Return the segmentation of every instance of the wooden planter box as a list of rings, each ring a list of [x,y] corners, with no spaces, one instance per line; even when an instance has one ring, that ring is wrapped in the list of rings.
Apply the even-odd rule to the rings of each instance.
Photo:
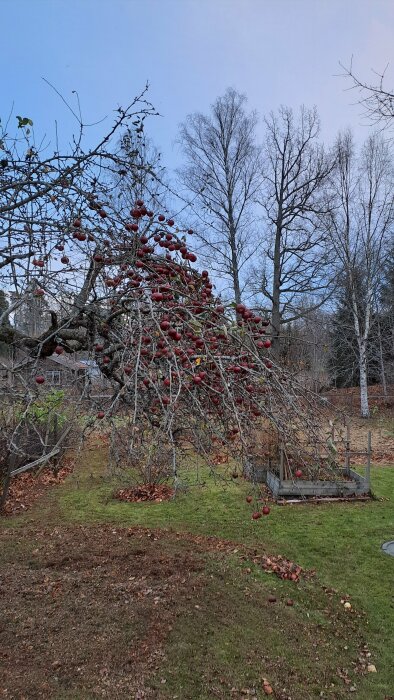
[[[297,479],[293,480],[280,480],[279,476],[272,471],[268,467],[261,467],[248,463],[244,465],[245,476],[250,480],[259,483],[266,483],[275,498],[280,497],[290,497],[294,498],[311,497],[335,497],[367,495],[370,494],[370,481],[351,469],[347,470],[343,469],[338,470],[338,479],[330,481]],[[342,478],[346,473],[351,480]]]
[[[324,496],[335,497],[343,497],[359,495],[366,495],[370,493],[370,485],[368,480],[351,469],[347,473],[351,480],[345,480],[340,477],[346,473],[344,469],[338,471],[338,477],[335,481],[311,480],[297,479],[280,481],[279,477],[271,471],[266,470],[266,477],[265,482],[272,492],[275,497],[320,497]]]

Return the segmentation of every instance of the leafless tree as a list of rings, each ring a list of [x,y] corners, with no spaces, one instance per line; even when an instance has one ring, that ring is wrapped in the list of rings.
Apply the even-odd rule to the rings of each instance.
[[[260,194],[260,200],[265,213],[266,229],[264,236],[266,244],[265,257],[259,272],[259,288],[267,301],[271,312],[272,344],[274,353],[278,358],[280,350],[280,336],[282,324],[292,322],[304,314],[304,308],[300,309],[304,297],[313,295],[316,301],[309,309],[313,310],[319,307],[330,293],[329,253],[326,236],[321,224],[321,216],[328,204],[323,191],[333,166],[331,158],[326,155],[323,148],[317,141],[319,130],[319,120],[316,109],[310,110],[302,107],[297,118],[289,107],[281,107],[278,114],[271,113],[265,120],[266,132],[264,151],[263,184]]]
[[[393,232],[394,215],[393,196],[393,173],[392,160],[389,147],[380,134],[374,134],[367,139],[357,160],[351,133],[348,131],[339,135],[335,146],[336,154],[336,168],[331,180],[331,192],[335,202],[327,215],[327,227],[345,285],[357,343],[361,399],[361,415],[367,418],[369,414],[368,393],[368,353],[375,300],[381,283],[385,246]]]
[[[128,211],[133,207],[136,199],[143,198],[147,208],[162,208],[167,195],[166,171],[162,161],[161,154],[145,131],[137,133],[133,126],[128,126],[123,132],[120,139],[120,153],[125,164],[125,170],[115,174],[115,195],[118,199],[118,209]]]
[[[224,95],[215,101],[208,116],[200,113],[190,114],[180,128],[180,141],[186,160],[186,165],[179,173],[182,182],[194,197],[193,204],[196,223],[195,228],[202,245],[201,254],[209,263],[217,278],[227,284],[236,303],[240,303],[247,280],[245,275],[250,261],[256,250],[256,242],[254,220],[255,214],[254,205],[261,180],[261,159],[255,140],[256,114],[245,112],[246,97],[233,89],[228,89]]]
[[[281,342],[281,361],[294,373],[317,392],[320,392],[328,387],[330,383],[328,367],[329,337],[329,330],[330,314],[321,308],[310,311],[308,304],[305,304],[304,311],[300,318],[283,326]],[[313,299],[310,306],[314,306]]]
[[[343,64],[339,64],[344,71],[343,76],[351,81],[350,90],[356,91],[359,95],[358,104],[363,108],[363,115],[368,119],[369,123],[382,128],[389,128],[393,126],[394,112],[394,90],[386,87],[385,80],[386,70],[380,74],[374,70],[375,82],[368,82],[360,78],[354,71],[352,61],[347,68]]]

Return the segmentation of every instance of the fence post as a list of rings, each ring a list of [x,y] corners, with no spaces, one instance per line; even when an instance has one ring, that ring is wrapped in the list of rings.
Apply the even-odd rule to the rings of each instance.
[[[280,485],[283,481],[283,475],[284,457],[283,444],[281,441],[280,445],[279,466],[279,475]]]
[[[347,417],[346,424],[346,432],[345,453],[345,472],[348,476],[350,473],[350,429],[349,420]]]
[[[366,471],[365,476],[367,483],[369,492],[371,488],[370,468],[371,464],[371,431],[368,431],[368,443],[367,456]]]

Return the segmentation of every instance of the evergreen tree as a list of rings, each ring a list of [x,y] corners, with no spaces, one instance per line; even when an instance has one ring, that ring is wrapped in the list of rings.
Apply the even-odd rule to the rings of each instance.
[[[4,290],[0,289],[0,316],[2,316],[3,312],[6,311],[9,305]],[[0,341],[0,355],[4,355],[8,350],[8,348],[6,344]],[[5,322],[5,325],[9,326],[9,319],[7,318]]]
[[[336,311],[332,319],[329,357],[328,361],[329,369],[335,387],[340,388],[344,387],[357,386],[359,381],[358,354],[357,343],[351,311],[345,295],[341,294]]]
[[[5,292],[1,289],[0,290],[0,314],[1,314],[7,309],[9,305],[7,300]]]
[[[381,287],[380,299],[383,312],[389,315],[393,318],[394,316],[394,242],[389,249],[387,254],[383,271],[383,281]]]
[[[394,242],[388,250],[383,272],[383,277],[379,300],[379,346],[378,348],[381,360],[381,373],[383,382],[394,382]]]
[[[330,373],[334,384],[337,388],[359,386],[358,347],[354,324],[354,320],[350,303],[350,294],[346,281],[340,289],[337,299],[337,308],[332,318],[330,348],[328,363]],[[381,381],[381,368],[379,338],[379,331],[382,325],[381,318],[375,310],[371,318],[370,342],[367,352],[367,367],[368,383],[372,384]],[[356,272],[356,290],[358,306],[362,310],[365,303],[365,286],[362,271],[362,264]],[[364,313],[360,313],[361,319]]]

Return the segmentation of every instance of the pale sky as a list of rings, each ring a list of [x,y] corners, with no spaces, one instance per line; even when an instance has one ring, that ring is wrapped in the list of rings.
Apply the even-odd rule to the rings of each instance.
[[[37,131],[53,134],[55,119],[64,138],[69,138],[73,127],[72,121],[61,101],[41,79],[46,77],[71,102],[73,89],[79,94],[85,121],[95,121],[107,115],[119,104],[125,105],[149,81],[151,86],[150,98],[163,117],[151,119],[148,132],[162,152],[164,164],[171,168],[179,164],[179,152],[175,144],[178,125],[189,112],[206,111],[215,98],[231,86],[248,95],[249,105],[263,115],[281,104],[317,106],[322,122],[322,137],[328,145],[341,127],[352,126],[359,140],[368,134],[367,128],[361,125],[360,110],[353,105],[356,95],[345,91],[346,82],[335,75],[340,73],[339,61],[348,64],[352,55],[355,69],[360,76],[373,79],[372,68],[382,72],[387,63],[394,62],[394,0],[0,0],[1,20],[0,62],[2,67],[0,113],[3,123],[14,104],[14,115],[31,116]],[[390,64],[387,83],[394,87],[393,68]]]

